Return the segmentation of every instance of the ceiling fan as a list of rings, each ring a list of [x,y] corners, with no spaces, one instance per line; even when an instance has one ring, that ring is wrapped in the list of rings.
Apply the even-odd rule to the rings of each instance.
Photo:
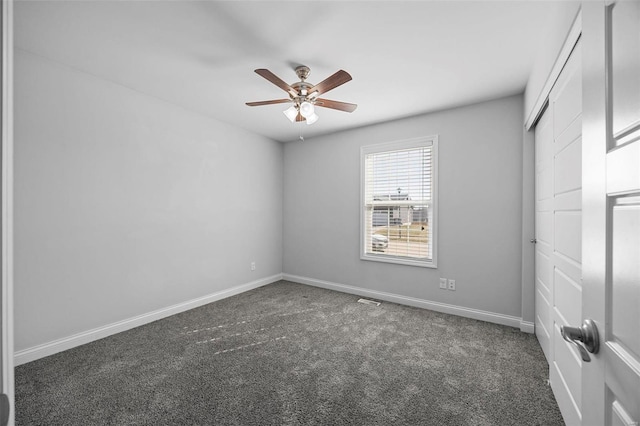
[[[289,85],[270,71],[266,69],[256,69],[255,72],[288,93],[289,98],[254,102],[247,102],[246,105],[251,106],[258,106],[285,103],[293,103],[293,105],[283,112],[291,122],[300,122],[305,121],[309,125],[317,121],[319,117],[315,112],[315,106],[333,109],[348,112],[353,112],[358,105],[349,103],[325,99],[318,96],[341,85],[351,80],[351,75],[344,70],[340,70],[321,82],[315,85],[309,83],[305,81],[310,71],[309,67],[305,66],[297,66],[295,71],[300,81]]]

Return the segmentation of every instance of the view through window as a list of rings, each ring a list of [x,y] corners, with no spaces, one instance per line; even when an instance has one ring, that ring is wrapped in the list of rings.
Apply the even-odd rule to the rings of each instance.
[[[363,219],[362,258],[369,260],[379,260],[388,262],[412,264],[422,266],[435,266],[435,162],[436,136],[365,147],[362,150],[363,192]]]

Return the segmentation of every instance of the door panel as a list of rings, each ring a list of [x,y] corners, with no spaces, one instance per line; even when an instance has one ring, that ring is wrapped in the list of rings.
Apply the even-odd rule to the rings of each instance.
[[[582,174],[581,154],[582,150],[581,141],[579,138],[557,154],[554,163],[555,176],[554,186],[555,194],[557,195],[581,188]]]
[[[572,400],[572,405],[574,403],[576,412],[580,410],[581,396],[581,359],[563,339],[561,336],[559,327],[556,327],[556,333],[554,333],[555,345],[555,358],[554,363],[566,389],[562,391],[568,391],[568,395]],[[567,420],[566,415],[564,420]]]
[[[578,115],[568,126],[561,134],[556,137],[555,144],[556,152],[557,152],[563,149],[568,145],[573,142],[577,139],[581,137],[582,127],[582,122],[581,115]]]
[[[560,210],[570,210],[574,206],[581,204],[582,195],[580,189],[576,189],[569,192],[563,194],[559,194],[555,196],[554,203],[555,207]]]
[[[537,179],[536,180],[536,184],[539,189],[538,201],[550,200],[552,196],[553,181],[552,183],[553,177],[550,170],[550,164],[545,164],[545,168],[539,170]]]
[[[640,280],[640,197],[620,199],[613,207],[612,222],[612,259],[611,300],[611,338],[625,349],[632,364],[640,365],[640,335],[638,331],[640,323],[640,286],[636,285]]]
[[[564,420],[567,425],[579,425],[581,422],[581,400],[576,398],[576,388],[581,386],[580,369],[580,363],[575,354],[568,345],[562,338],[560,334],[560,326],[556,324],[553,331],[554,347],[553,360],[550,365],[550,382]]]
[[[545,207],[543,203],[538,203],[540,209],[538,212],[536,219],[536,237],[539,243],[543,245],[550,246],[552,241],[553,227],[552,215],[550,211],[543,210],[544,206]],[[541,250],[541,252],[546,252],[546,250]]]
[[[557,211],[555,215],[555,245],[556,255],[561,256],[565,256],[579,264],[581,260],[581,213],[578,209],[573,211]]]
[[[565,322],[572,324],[582,323],[582,316],[581,305],[575,302],[582,299],[581,288],[580,284],[576,282],[558,268],[555,270],[554,283],[557,283],[554,287],[554,301]]]
[[[611,91],[612,133],[617,136],[626,129],[634,128],[639,125],[640,97],[640,40],[640,34],[638,30],[638,23],[640,19],[640,1],[620,1],[611,7],[610,22],[614,25],[610,25],[611,51],[610,81]],[[624,139],[616,142],[624,143]],[[623,139],[618,136],[616,139]]]
[[[537,288],[535,296],[536,315],[535,318],[535,332],[546,358],[550,360],[551,354],[549,354],[551,342],[551,333],[550,324],[552,324],[550,308],[550,302],[543,294],[543,290]]]
[[[640,158],[640,146],[636,143],[630,143],[614,150],[607,155],[607,193],[618,193],[627,191],[631,188],[636,188],[640,187],[640,170],[635,166]]]
[[[540,119],[535,129],[535,169],[536,173],[535,200],[535,230],[537,243],[535,249],[535,332],[547,360],[551,360],[552,332],[553,323],[551,311],[552,303],[552,282],[553,266],[551,261],[553,234],[553,215],[552,211],[553,203],[553,131],[551,123],[551,114],[548,109]]]
[[[577,119],[581,114],[582,108],[582,83],[581,78],[573,78],[575,73],[580,74],[580,67],[565,68],[552,90],[561,95],[553,98],[553,94],[550,95],[555,105],[554,118],[554,135],[556,140],[561,139],[561,135],[569,128],[571,123]]]
[[[584,88],[584,127],[583,190],[584,198],[583,255],[585,262],[583,285],[583,318],[592,318],[599,329],[600,352],[592,356],[592,363],[582,368],[584,424],[621,425],[640,425],[640,308],[640,150],[640,1],[614,1],[608,4],[585,2],[582,9],[583,35],[585,57],[583,66],[586,80]]]
[[[551,266],[549,257],[544,253],[541,250],[536,253],[535,261],[536,263],[536,273],[538,280],[542,287],[543,293],[547,298],[551,293],[551,287],[550,289],[552,268]]]
[[[560,327],[582,319],[581,305],[582,289],[581,277],[582,272],[582,103],[581,45],[578,41],[568,61],[551,91],[547,110],[536,127],[536,232],[537,245],[536,250],[536,333],[550,365],[550,382],[565,421],[569,424],[581,423],[582,397],[582,361],[576,349],[561,338]]]

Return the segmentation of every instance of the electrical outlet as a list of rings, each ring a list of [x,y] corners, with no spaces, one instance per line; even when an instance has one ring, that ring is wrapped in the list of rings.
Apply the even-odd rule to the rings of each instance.
[[[449,279],[448,282],[448,289],[452,291],[455,291],[456,287],[456,283],[454,279]]]
[[[256,264],[255,262],[251,262],[251,266],[250,264],[251,271],[255,271],[256,269]]]
[[[440,289],[447,289],[447,279],[445,278],[440,278],[439,285]]]

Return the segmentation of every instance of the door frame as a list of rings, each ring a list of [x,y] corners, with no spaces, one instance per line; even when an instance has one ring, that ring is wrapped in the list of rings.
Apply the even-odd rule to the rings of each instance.
[[[8,395],[10,406],[9,426],[14,424],[14,362],[13,355],[14,351],[13,332],[13,0],[3,0],[1,6],[2,32],[1,37],[2,71],[1,91],[2,95],[1,112],[1,136],[2,140],[1,155],[1,190],[2,206],[1,251],[2,255],[1,276],[0,327],[0,342],[1,350],[0,359],[1,391]]]
[[[589,30],[585,35],[585,54],[583,58],[583,88],[583,131],[583,230],[590,230],[583,234],[583,293],[591,292],[604,300],[606,271],[600,266],[606,264],[607,224],[607,199],[600,194],[606,194],[606,160],[602,153],[607,153],[607,108],[605,47],[605,2],[594,2],[594,4],[583,3],[582,7],[585,11],[585,25]],[[605,395],[601,394],[590,398],[587,389],[601,389],[604,382],[604,367],[602,362],[592,362],[587,375],[583,373],[583,393],[588,399],[584,405],[583,417],[604,424],[605,416]],[[587,315],[596,321],[602,341],[605,336],[604,303],[590,303],[594,300],[582,297],[583,318]],[[591,357],[596,359],[602,357],[601,353]]]

